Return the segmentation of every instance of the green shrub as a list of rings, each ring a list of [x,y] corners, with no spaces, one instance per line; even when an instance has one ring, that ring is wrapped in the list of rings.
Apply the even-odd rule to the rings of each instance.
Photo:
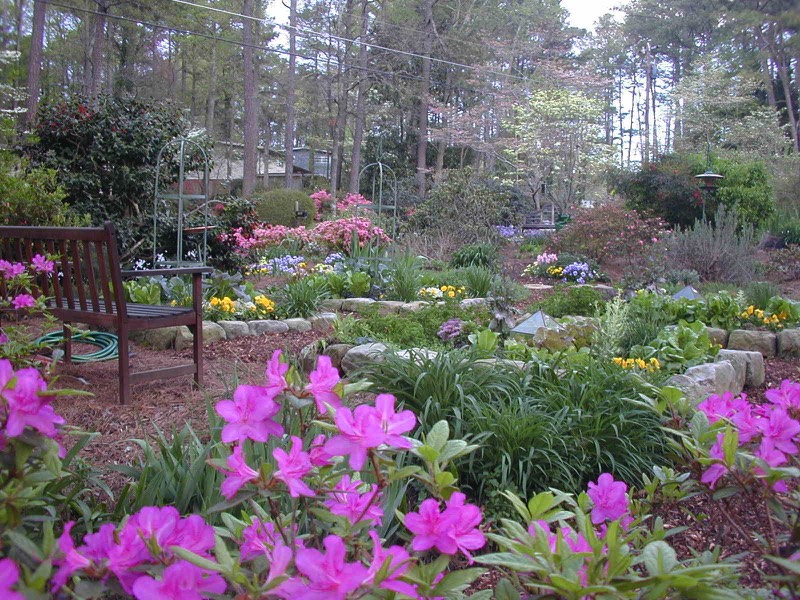
[[[748,304],[763,310],[766,309],[770,301],[773,297],[780,296],[780,290],[778,286],[771,282],[760,282],[752,282],[743,290]]]
[[[88,217],[78,215],[64,201],[66,193],[57,180],[57,174],[55,170],[43,168],[29,168],[25,161],[20,162],[10,153],[0,152],[0,225],[39,226],[59,226],[88,225]]]
[[[307,277],[288,282],[278,294],[277,313],[281,318],[306,318],[317,312],[320,303],[330,295],[329,289],[323,277]]]
[[[682,231],[676,231],[667,238],[666,256],[669,269],[694,269],[703,281],[716,281],[736,283],[745,283],[753,279],[756,269],[756,262],[754,257],[756,246],[753,236],[753,227],[748,224],[739,227],[740,223],[735,213],[721,206],[717,210],[713,221],[696,221],[693,227]]]
[[[654,340],[643,346],[633,346],[629,352],[629,357],[642,359],[646,361],[655,357],[660,363],[663,372],[680,372],[689,367],[710,361],[719,352],[719,347],[711,341],[705,325],[701,322],[688,323],[681,321],[677,325],[664,328]]]
[[[259,220],[265,223],[290,227],[313,224],[316,213],[315,203],[305,192],[298,190],[282,189],[256,192],[251,198],[255,205],[255,210]],[[296,212],[297,207],[306,213],[307,217],[297,217]]]
[[[769,232],[773,235],[782,239],[785,244],[800,244],[800,217],[795,213],[780,212],[773,216],[768,227]]]
[[[467,289],[469,296],[477,298],[484,298],[490,295],[495,278],[494,274],[487,268],[480,266],[474,265],[463,270],[463,280]]]
[[[406,253],[406,255],[394,258],[388,267],[387,290],[389,297],[400,301],[409,302],[416,300],[418,291],[422,286],[422,273],[419,259],[415,256]]]
[[[705,297],[705,303],[699,312],[698,317],[702,322],[709,326],[731,330],[739,326],[741,320],[740,317],[741,312],[746,308],[746,300],[744,296],[741,292],[735,295],[725,291],[721,291],[715,294],[707,294]]]
[[[502,362],[489,368],[477,362],[481,356],[469,350],[455,350],[430,357],[419,355],[410,360],[389,356],[385,362],[366,366],[362,373],[376,391],[391,389],[402,404],[418,413],[424,431],[427,424],[442,419],[447,420],[454,435],[481,444],[480,449],[457,464],[461,485],[470,489],[477,502],[486,505],[489,513],[503,513],[496,503],[501,491],[515,490],[528,497],[533,491],[556,487],[566,490],[577,490],[600,471],[611,471],[630,482],[638,481],[642,473],[653,464],[665,464],[666,438],[656,413],[641,402],[641,396],[654,393],[641,379],[610,364],[591,362],[585,366],[571,367],[568,376],[564,375],[565,364],[557,361],[532,363],[529,374]]]
[[[576,316],[595,316],[603,311],[605,304],[604,296],[596,290],[588,286],[557,287],[552,294],[531,307],[530,312],[540,310],[553,317],[557,318],[569,315]]]
[[[486,242],[482,242],[464,246],[455,252],[452,257],[449,265],[456,268],[463,268],[473,266],[489,269],[494,267],[498,259],[498,253],[496,245]]]

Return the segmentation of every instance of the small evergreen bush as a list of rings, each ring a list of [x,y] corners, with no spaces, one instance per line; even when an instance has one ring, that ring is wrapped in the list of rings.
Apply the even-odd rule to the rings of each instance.
[[[576,316],[595,316],[602,312],[606,303],[602,294],[593,288],[586,286],[572,286],[574,287],[558,288],[548,297],[531,307],[531,311],[540,310],[553,317],[558,318],[569,315]]]
[[[268,224],[292,227],[300,225],[312,225],[316,214],[315,202],[304,192],[299,190],[281,189],[276,190],[257,192],[253,194],[252,200],[255,204],[255,211],[260,221]],[[307,217],[298,217],[295,210],[299,205],[299,210],[306,213]]]
[[[481,242],[464,246],[455,252],[452,257],[450,263],[452,267],[459,268],[470,267],[474,266],[489,269],[493,268],[498,259],[497,247],[493,244],[486,242]]]

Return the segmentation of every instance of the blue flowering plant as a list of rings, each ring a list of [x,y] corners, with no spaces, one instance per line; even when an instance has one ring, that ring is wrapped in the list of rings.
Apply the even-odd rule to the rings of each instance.
[[[589,264],[585,262],[578,262],[576,261],[569,264],[562,269],[561,275],[563,282],[575,282],[581,284],[596,280],[598,276],[597,272],[589,266]]]

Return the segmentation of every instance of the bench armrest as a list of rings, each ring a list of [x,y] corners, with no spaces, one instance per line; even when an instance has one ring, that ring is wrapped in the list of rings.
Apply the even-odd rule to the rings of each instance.
[[[213,267],[181,267],[183,268],[165,269],[133,270],[122,270],[120,275],[124,278],[131,278],[153,276],[171,276],[190,275],[209,274],[213,272]]]

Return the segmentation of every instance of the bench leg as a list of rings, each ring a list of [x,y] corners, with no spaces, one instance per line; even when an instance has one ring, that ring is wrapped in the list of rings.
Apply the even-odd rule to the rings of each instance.
[[[194,383],[197,388],[202,388],[203,382],[203,367],[202,344],[202,324],[190,326],[189,328],[193,336],[193,359],[196,370],[194,374]]]
[[[128,330],[124,327],[120,327],[118,334],[118,352],[119,374],[119,390],[120,404],[128,404],[131,398],[130,385],[130,370]]]
[[[71,324],[64,322],[63,327],[64,353],[64,359],[65,363],[72,363],[72,339],[71,332],[72,334]]]

